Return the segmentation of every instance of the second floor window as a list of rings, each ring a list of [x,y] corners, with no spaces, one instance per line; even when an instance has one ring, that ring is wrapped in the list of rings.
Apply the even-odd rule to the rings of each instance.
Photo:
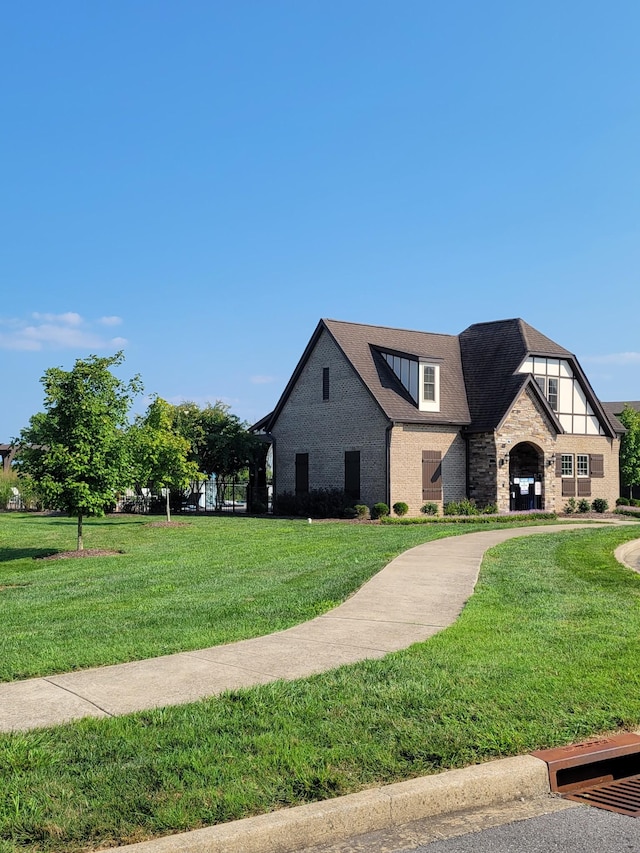
[[[424,365],[423,388],[423,399],[426,401],[435,401],[436,397],[436,386],[435,367],[430,365]]]
[[[554,411],[558,411],[558,379],[553,377],[535,376],[535,380],[548,401],[550,406]]]

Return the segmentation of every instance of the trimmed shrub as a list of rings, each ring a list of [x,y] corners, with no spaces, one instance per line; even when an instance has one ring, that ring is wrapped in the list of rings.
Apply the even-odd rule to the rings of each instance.
[[[408,504],[405,502],[397,502],[393,504],[393,509],[394,513],[398,516],[405,516],[408,511]]]
[[[630,505],[630,501],[628,498],[621,496],[616,499],[616,505],[619,506],[628,506]]]
[[[479,514],[478,508],[476,505],[475,500],[466,498],[458,502],[452,501],[445,504],[443,510],[444,515],[461,515],[466,516]]]
[[[371,519],[379,519],[384,517],[389,516],[389,508],[387,504],[383,502],[377,502],[371,509]]]
[[[343,518],[348,519],[355,519],[357,516],[357,511],[355,507],[346,507],[343,511]]]
[[[508,515],[500,515],[492,516],[481,514],[474,516],[452,516],[446,517],[436,516],[395,518],[390,516],[380,518],[381,523],[399,525],[422,524],[454,524],[458,525],[471,524],[518,524],[529,521],[553,521],[557,519],[557,514],[553,512],[541,512],[537,511],[516,516]],[[627,510],[629,514],[638,519],[638,514]],[[621,514],[625,510],[619,510]]]
[[[606,499],[601,498],[597,498],[592,501],[591,507],[594,512],[601,513],[605,513],[608,509],[608,503]]]
[[[354,507],[356,513],[356,517],[362,519],[368,518],[369,514],[369,509],[367,505],[359,504]]]
[[[583,498],[578,503],[578,511],[581,513],[585,513],[589,512],[591,508],[591,504],[587,499]]]
[[[564,508],[565,514],[571,514],[575,512],[577,508],[577,504],[575,498],[572,497],[568,499],[567,503]]]
[[[434,516],[438,515],[438,504],[434,502],[426,502],[421,508],[420,512],[426,515]]]
[[[498,514],[498,508],[495,503],[489,503],[484,506],[481,510],[482,514]]]
[[[632,498],[630,501],[630,505],[636,507],[640,507],[640,499],[638,499]]]

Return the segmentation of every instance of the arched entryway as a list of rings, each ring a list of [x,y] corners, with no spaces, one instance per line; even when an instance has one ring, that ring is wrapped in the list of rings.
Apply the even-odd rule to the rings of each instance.
[[[529,442],[521,442],[512,448],[509,455],[509,475],[510,511],[544,509],[544,455],[541,449]]]

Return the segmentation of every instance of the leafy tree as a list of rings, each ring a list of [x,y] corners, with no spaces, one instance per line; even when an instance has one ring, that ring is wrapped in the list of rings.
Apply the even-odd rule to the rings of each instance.
[[[83,550],[83,516],[101,516],[113,504],[117,492],[128,484],[129,472],[127,443],[124,436],[128,412],[133,398],[143,388],[137,376],[126,383],[115,377],[109,369],[124,362],[123,352],[118,352],[114,356],[101,358],[94,355],[76,361],[71,372],[56,367],[48,369],[41,380],[45,390],[44,411],[32,416],[29,426],[22,430],[16,459],[19,474],[31,476],[46,507],[66,511],[68,515],[77,517],[77,550]]]
[[[620,450],[620,468],[622,484],[629,488],[629,496],[631,496],[633,487],[640,485],[640,412],[626,404],[624,410],[618,417],[628,431],[622,436]]]
[[[155,490],[164,489],[166,494],[166,518],[170,522],[170,491],[182,489],[200,476],[196,462],[189,459],[192,443],[178,431],[177,416],[177,409],[161,398],[156,396],[149,406],[145,415],[136,419],[129,432],[133,469],[135,473],[135,482],[140,485],[148,486]]]
[[[218,486],[216,490],[216,504],[219,509],[224,499],[223,486],[224,481],[237,475],[253,462],[257,454],[262,448],[262,444],[257,437],[248,431],[247,426],[235,415],[231,413],[227,404],[218,401],[213,405],[208,405],[201,409],[193,403],[184,403],[178,407],[177,421],[183,435],[191,440],[193,457],[201,471],[208,475],[214,475]]]

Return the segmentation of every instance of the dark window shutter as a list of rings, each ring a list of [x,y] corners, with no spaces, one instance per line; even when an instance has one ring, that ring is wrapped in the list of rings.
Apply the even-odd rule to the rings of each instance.
[[[432,501],[442,500],[442,484],[441,451],[422,451],[422,496],[423,500]]]
[[[562,497],[576,497],[576,480],[568,478],[562,478]]]
[[[577,491],[578,497],[591,497],[591,482],[590,478],[578,478],[577,483]]]
[[[590,471],[591,477],[598,478],[604,478],[604,456],[601,454],[590,454]]]
[[[555,473],[558,478],[562,475],[562,454],[558,453],[557,452],[555,462]]]
[[[295,491],[296,495],[301,495],[308,494],[309,490],[309,453],[300,453],[295,455]]]
[[[322,386],[322,390],[323,400],[329,400],[330,384],[330,376],[329,367],[323,368]]]
[[[344,458],[344,491],[349,498],[356,500],[360,499],[360,451],[346,451]]]

